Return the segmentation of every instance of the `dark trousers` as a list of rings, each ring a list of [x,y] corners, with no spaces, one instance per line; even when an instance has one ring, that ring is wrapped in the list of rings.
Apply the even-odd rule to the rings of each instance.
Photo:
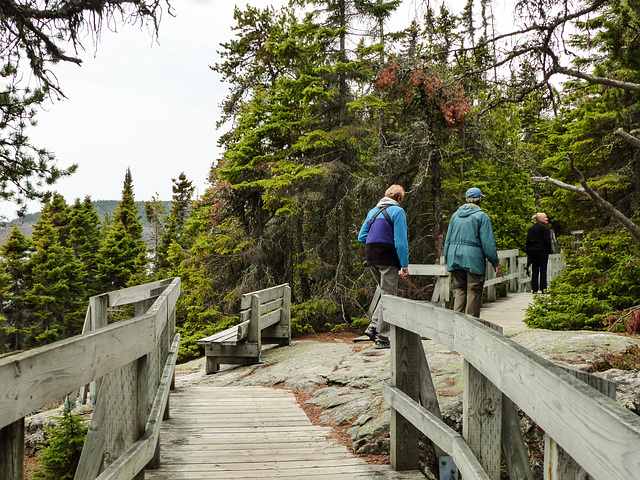
[[[549,254],[544,252],[532,252],[528,254],[532,267],[532,275],[531,280],[532,292],[543,291],[547,290],[547,267]]]

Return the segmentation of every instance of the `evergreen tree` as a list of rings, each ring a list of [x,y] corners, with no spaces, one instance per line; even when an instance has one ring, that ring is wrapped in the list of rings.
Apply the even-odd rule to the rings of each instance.
[[[51,200],[45,203],[43,207],[39,218],[35,225],[33,235],[34,241],[41,236],[41,225],[48,229],[49,225],[54,227],[58,235],[58,239],[61,245],[68,246],[69,241],[70,221],[70,211],[65,199],[61,194],[56,193]]]
[[[81,263],[84,271],[85,293],[85,298],[102,293],[99,288],[97,280],[98,268],[98,253],[100,249],[102,241],[99,217],[89,195],[82,202],[78,198],[70,209],[69,234],[69,245],[73,250],[75,256]]]
[[[187,246],[182,241],[183,230],[190,211],[192,199],[195,188],[192,182],[188,180],[183,171],[177,179],[172,179],[173,184],[172,189],[173,192],[171,212],[164,225],[164,233],[158,250],[157,263],[159,270],[166,270],[170,264],[167,259],[169,249],[172,243],[176,242],[183,247]]]
[[[57,232],[46,215],[41,217],[38,236],[34,240],[35,251],[27,264],[30,271],[30,288],[26,293],[25,298],[33,314],[29,319],[31,335],[27,343],[30,348],[81,333],[87,303],[83,301],[85,296],[83,279],[84,275],[81,264],[75,257],[71,248],[62,246],[59,241]]]
[[[144,280],[146,276],[146,246],[142,238],[142,224],[140,220],[134,198],[132,177],[130,169],[126,170],[121,200],[114,214],[99,252],[98,271],[97,279],[102,291],[113,291],[128,286],[129,282],[136,283]]]
[[[28,262],[33,249],[33,243],[14,225],[5,243],[0,248],[0,353],[4,353],[24,349],[25,345],[24,338],[32,312],[25,296],[31,282]]]
[[[49,438],[48,444],[40,450],[41,468],[35,472],[34,478],[41,480],[73,480],[80,458],[89,426],[84,423],[81,415],[75,415],[68,408],[63,411],[63,415],[58,421],[58,427],[46,428]]]
[[[145,203],[145,215],[146,219],[153,227],[153,272],[157,274],[160,268],[159,263],[159,252],[161,240],[164,235],[164,218],[166,215],[166,208],[158,198],[154,195],[151,200]]]

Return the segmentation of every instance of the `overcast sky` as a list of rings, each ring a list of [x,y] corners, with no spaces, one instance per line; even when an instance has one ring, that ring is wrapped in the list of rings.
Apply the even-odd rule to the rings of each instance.
[[[136,200],[150,200],[156,193],[161,200],[171,200],[171,180],[183,171],[196,187],[198,196],[204,192],[210,166],[218,157],[217,139],[222,132],[215,130],[220,104],[227,94],[228,88],[210,68],[218,59],[219,44],[232,38],[233,13],[234,3],[227,0],[174,0],[175,16],[163,15],[158,42],[137,26],[121,26],[116,34],[105,28],[96,50],[87,39],[82,66],[60,65],[54,68],[67,99],[49,106],[37,116],[38,126],[27,131],[34,144],[54,152],[61,168],[75,163],[79,165],[77,173],[53,186],[70,202],[89,194],[93,200],[120,200],[126,167],[131,167]],[[405,0],[403,11],[396,16],[394,23],[404,26],[410,24],[414,0]],[[286,0],[251,0],[238,5],[279,6],[286,4]],[[16,207],[0,202],[0,212],[12,217]],[[462,4],[464,0],[449,0],[447,4]],[[40,205],[33,205],[28,211],[39,211]]]

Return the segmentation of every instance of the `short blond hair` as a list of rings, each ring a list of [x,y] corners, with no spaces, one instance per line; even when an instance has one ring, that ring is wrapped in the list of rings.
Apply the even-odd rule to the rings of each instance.
[[[385,192],[385,197],[387,197],[393,199],[397,201],[402,200],[405,194],[404,188],[399,185],[395,184],[392,184]]]
[[[534,222],[538,222],[542,215],[547,215],[543,212],[538,212],[532,216],[532,221]]]

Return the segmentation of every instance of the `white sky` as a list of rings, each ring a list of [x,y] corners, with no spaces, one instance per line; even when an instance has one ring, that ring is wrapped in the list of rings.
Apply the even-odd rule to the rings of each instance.
[[[215,129],[220,104],[229,90],[210,68],[218,59],[219,44],[232,38],[234,2],[223,0],[173,0],[176,17],[164,14],[160,26],[159,43],[155,43],[149,34],[138,26],[120,26],[116,34],[105,28],[99,45],[94,48],[90,39],[85,42],[82,66],[60,65],[54,69],[67,99],[49,106],[37,115],[38,127],[28,129],[27,133],[34,144],[54,152],[61,168],[77,162],[79,169],[72,177],[60,181],[53,187],[66,197],[68,204],[89,194],[93,200],[120,200],[126,167],[131,167],[136,200],[150,200],[154,194],[163,200],[171,200],[171,180],[183,171],[196,187],[196,195],[203,194],[211,165],[218,157],[217,139],[222,132]],[[415,0],[405,0],[402,11],[397,14],[395,23],[401,27],[408,26],[414,14]],[[238,5],[249,3],[254,6],[284,5],[287,0],[249,0]],[[0,201],[0,213],[13,217],[15,206]],[[447,0],[447,5],[464,5],[464,0]],[[29,207],[30,212],[39,211],[40,205]]]

